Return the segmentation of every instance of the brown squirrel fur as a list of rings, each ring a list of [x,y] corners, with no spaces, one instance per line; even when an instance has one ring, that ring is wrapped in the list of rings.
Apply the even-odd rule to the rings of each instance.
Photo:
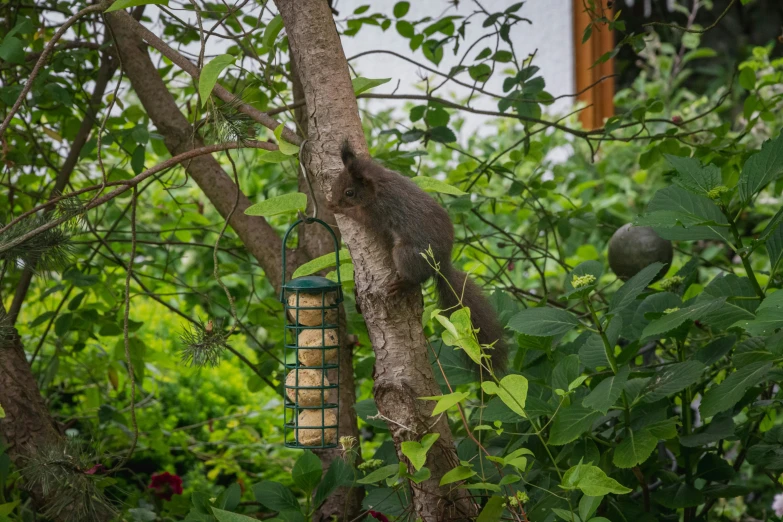
[[[478,338],[481,344],[494,344],[491,353],[493,369],[498,372],[504,371],[507,358],[507,347],[503,338],[503,330],[491,305],[483,295],[480,289],[465,273],[454,268],[451,259],[454,237],[453,225],[446,211],[431,197],[410,180],[398,173],[386,169],[369,158],[357,158],[347,141],[342,147],[341,154],[344,169],[332,185],[331,204],[334,212],[348,216],[379,235],[391,253],[398,277],[387,287],[390,295],[417,287],[431,277],[436,277],[436,287],[442,309],[453,309],[459,302],[455,292],[461,295],[463,304],[469,308],[474,327],[479,329]],[[435,259],[440,265],[441,278],[420,253],[432,248]]]

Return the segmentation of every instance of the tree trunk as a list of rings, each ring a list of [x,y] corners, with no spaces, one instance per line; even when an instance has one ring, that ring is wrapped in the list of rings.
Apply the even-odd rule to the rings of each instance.
[[[201,141],[167,89],[150,58],[145,44],[127,25],[129,18],[112,12],[107,17],[113,28],[122,59],[124,69],[141,103],[162,136],[169,152],[174,155],[202,145]],[[240,204],[229,222],[248,250],[257,260],[277,292],[281,289],[281,238],[262,217],[245,216],[244,211],[251,203],[244,194],[240,194]],[[236,196],[236,186],[216,160],[210,156],[202,156],[189,161],[187,171],[218,210],[225,217],[230,211]],[[344,337],[340,356],[341,366],[340,399],[341,412],[339,422],[341,436],[351,436],[358,439],[358,430],[354,406],[356,398],[352,361],[352,347]],[[319,226],[299,227],[305,230],[299,249],[288,257],[288,276],[300,264],[310,259],[333,251],[334,246],[330,236]],[[359,512],[363,494],[361,488],[342,488],[323,505],[316,520],[330,520],[332,515],[345,516],[346,521],[355,518]],[[332,460],[340,456],[340,449],[318,452],[326,470]],[[334,219],[323,214],[326,210],[325,205],[319,205],[319,216],[325,217],[328,223]]]
[[[356,286],[376,357],[374,395],[380,413],[387,419],[400,458],[404,459],[399,447],[403,441],[418,440],[427,432],[441,435],[429,452],[426,464],[432,477],[411,489],[415,513],[424,520],[466,520],[476,513],[475,506],[463,489],[452,493],[438,486],[441,477],[458,464],[453,438],[445,418],[433,424],[431,402],[419,401],[418,397],[440,394],[428,358],[421,323],[421,296],[413,293],[391,298],[386,296],[384,286],[393,280],[394,273],[390,255],[373,234],[345,217],[337,215],[337,223],[354,260]],[[308,127],[308,142],[303,153],[308,171],[316,173],[323,192],[329,194],[332,181],[342,169],[338,147],[347,138],[358,153],[368,153],[346,60],[327,0],[275,0],[283,20],[298,74],[302,83],[309,116]]]
[[[354,436],[357,440],[356,450],[360,451],[356,464],[362,461],[358,440],[357,416],[354,408],[356,397],[353,370],[353,344],[347,335],[343,335],[340,359],[340,377],[339,388],[340,416],[339,422],[341,436]],[[342,487],[321,506],[314,517],[314,522],[325,522],[333,520],[334,515],[343,520],[352,520],[359,515],[365,493],[363,487],[348,488]],[[304,249],[308,257],[315,258],[332,252],[334,247],[332,237],[322,226],[300,227],[299,240],[299,248]],[[327,202],[320,185],[312,178],[313,174],[309,174],[310,183],[300,175],[298,181],[299,191],[308,195],[307,215],[312,215],[315,209],[318,217],[327,223],[335,224],[335,216],[327,206]],[[308,114],[306,105],[295,109],[294,114],[298,132],[303,139],[307,138],[308,128]],[[304,99],[304,92],[294,60],[291,55],[291,67],[292,89],[294,101]],[[316,451],[323,464],[324,474],[333,460],[341,457],[341,448]],[[343,304],[340,315],[342,331],[347,333],[345,318],[345,308]],[[333,370],[328,373],[329,382],[336,382],[337,372]],[[339,240],[339,228],[335,232]]]
[[[5,412],[5,418],[0,419],[0,442],[17,468],[24,470],[30,463],[30,459],[42,453],[49,453],[53,450],[62,447],[63,439],[42,398],[35,378],[26,357],[20,338],[15,328],[9,327],[0,339],[0,402]],[[56,485],[52,485],[45,491],[40,484],[25,483],[23,487],[30,493],[37,513],[43,512],[56,499],[66,495],[76,502],[79,498],[73,491],[67,491],[67,485],[72,482],[62,475],[64,489]],[[61,511],[52,518],[56,521],[68,520],[74,506],[66,503]],[[91,522],[109,520],[110,515],[102,510]],[[5,309],[0,303],[0,311],[5,317]]]

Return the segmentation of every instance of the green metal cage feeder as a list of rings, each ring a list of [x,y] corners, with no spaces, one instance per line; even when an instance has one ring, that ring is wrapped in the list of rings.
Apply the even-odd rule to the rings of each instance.
[[[284,430],[286,447],[306,449],[336,448],[339,438],[338,426],[339,412],[339,360],[342,335],[339,318],[340,303],[344,300],[340,277],[339,245],[335,234],[325,222],[315,218],[304,218],[298,220],[290,226],[284,237],[282,250],[282,285],[280,299],[284,306],[285,338],[285,415]],[[318,276],[297,277],[286,282],[286,245],[290,233],[301,223],[318,223],[328,230],[334,241],[337,266],[337,282]]]

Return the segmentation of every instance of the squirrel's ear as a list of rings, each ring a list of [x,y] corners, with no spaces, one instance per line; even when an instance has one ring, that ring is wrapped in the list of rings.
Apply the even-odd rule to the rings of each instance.
[[[350,166],[356,158],[356,156],[348,140],[347,139],[343,141],[341,148],[341,158],[343,163],[346,168],[350,168]]]
[[[341,159],[346,169],[354,179],[364,179],[364,174],[361,162],[357,161],[356,156],[348,140],[345,140],[342,145],[341,150]]]

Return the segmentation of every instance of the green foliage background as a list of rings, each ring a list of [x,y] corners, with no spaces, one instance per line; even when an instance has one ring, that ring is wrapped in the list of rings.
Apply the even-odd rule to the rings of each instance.
[[[781,491],[783,436],[779,386],[783,356],[781,287],[783,155],[779,109],[783,62],[773,59],[773,47],[748,49],[731,76],[716,76],[698,67],[716,54],[690,32],[663,41],[655,34],[625,34],[619,45],[635,49],[642,64],[633,86],[616,93],[617,114],[596,132],[580,130],[575,115],[565,116],[558,131],[536,122],[552,99],[533,59],[516,56],[507,34],[518,29],[524,6],[515,5],[496,13],[479,9],[471,16],[502,49],[475,47],[463,68],[447,73],[480,87],[493,74],[506,79],[498,110],[504,117],[487,121],[491,137],[465,136],[461,111],[438,99],[411,101],[404,112],[362,112],[370,152],[379,162],[406,175],[434,178],[465,192],[461,196],[433,193],[455,221],[457,263],[493,292],[492,300],[513,339],[510,376],[478,383],[454,350],[479,351],[465,317],[436,309],[428,286],[424,324],[432,341],[433,367],[445,398],[436,399],[457,438],[460,463],[441,484],[467,488],[478,497],[484,521],[504,516],[534,521],[770,520],[774,495]],[[230,305],[213,274],[213,249],[224,221],[179,166],[139,187],[138,248],[130,299],[130,349],[137,386],[138,448],[124,470],[97,483],[127,520],[244,520],[240,514],[302,520],[319,504],[309,494],[326,495],[338,485],[366,485],[365,508],[406,519],[410,485],[428,478],[429,434],[401,449],[413,466],[400,466],[384,422],[368,418],[377,413],[371,394],[374,357],[360,316],[346,303],[350,332],[358,336],[355,365],[363,463],[359,468],[354,445],[321,483],[318,458],[282,448],[282,308],[262,272],[230,229],[220,240],[219,269],[237,307],[241,327],[227,342],[256,369],[224,350],[218,367],[191,368],[183,362],[182,332],[198,319],[227,329]],[[84,447],[88,463],[107,463],[127,449],[132,438],[128,377],[123,342],[124,282],[130,251],[129,193],[85,214],[72,235],[66,264],[38,273],[16,324],[50,411]],[[62,154],[77,132],[101,56],[94,48],[59,50],[35,82],[30,101],[5,137],[3,184],[11,191],[0,207],[4,224],[46,198]],[[254,73],[242,47],[228,48],[237,61],[223,70],[220,81],[261,111],[292,101],[291,87],[282,73],[288,66],[287,41],[276,18],[262,20],[254,10],[226,16],[224,31],[254,30],[241,42],[271,63],[264,75]],[[126,180],[169,157],[159,135],[126,83],[103,99],[101,152],[108,182]],[[464,19],[418,20],[414,7],[400,1],[389,14],[362,7],[339,24],[344,37],[371,37],[371,31],[394,30],[409,41],[415,58],[434,67],[464,41]],[[657,267],[623,285],[607,267],[607,242],[618,227],[639,219],[675,241],[675,258],[662,281],[650,284]],[[214,141],[273,136],[202,92],[164,58],[159,71],[192,121],[205,120],[204,133]],[[0,44],[3,81],[0,102],[6,111],[20,93],[26,53],[42,51],[40,12],[24,2],[2,8],[13,23]],[[259,201],[297,191],[297,161],[272,162],[257,150],[232,151],[242,191]],[[20,485],[22,473],[0,454],[0,521],[32,519]],[[95,132],[82,151],[69,191],[101,181]],[[146,488],[152,473],[171,472],[183,478],[185,493],[161,502]],[[6,249],[2,291],[6,310],[29,254]],[[198,31],[163,9],[164,38],[183,44],[200,40]],[[96,20],[75,28],[77,37],[94,41]],[[621,21],[595,11],[595,21],[625,31]],[[268,218],[281,233],[288,227],[291,213]],[[209,4],[206,21],[226,15],[223,4]],[[695,74],[709,88],[691,92],[688,79]],[[574,285],[574,276],[591,276],[586,286]],[[223,153],[216,156],[230,173],[231,166]],[[73,7],[49,1],[55,11]]]

